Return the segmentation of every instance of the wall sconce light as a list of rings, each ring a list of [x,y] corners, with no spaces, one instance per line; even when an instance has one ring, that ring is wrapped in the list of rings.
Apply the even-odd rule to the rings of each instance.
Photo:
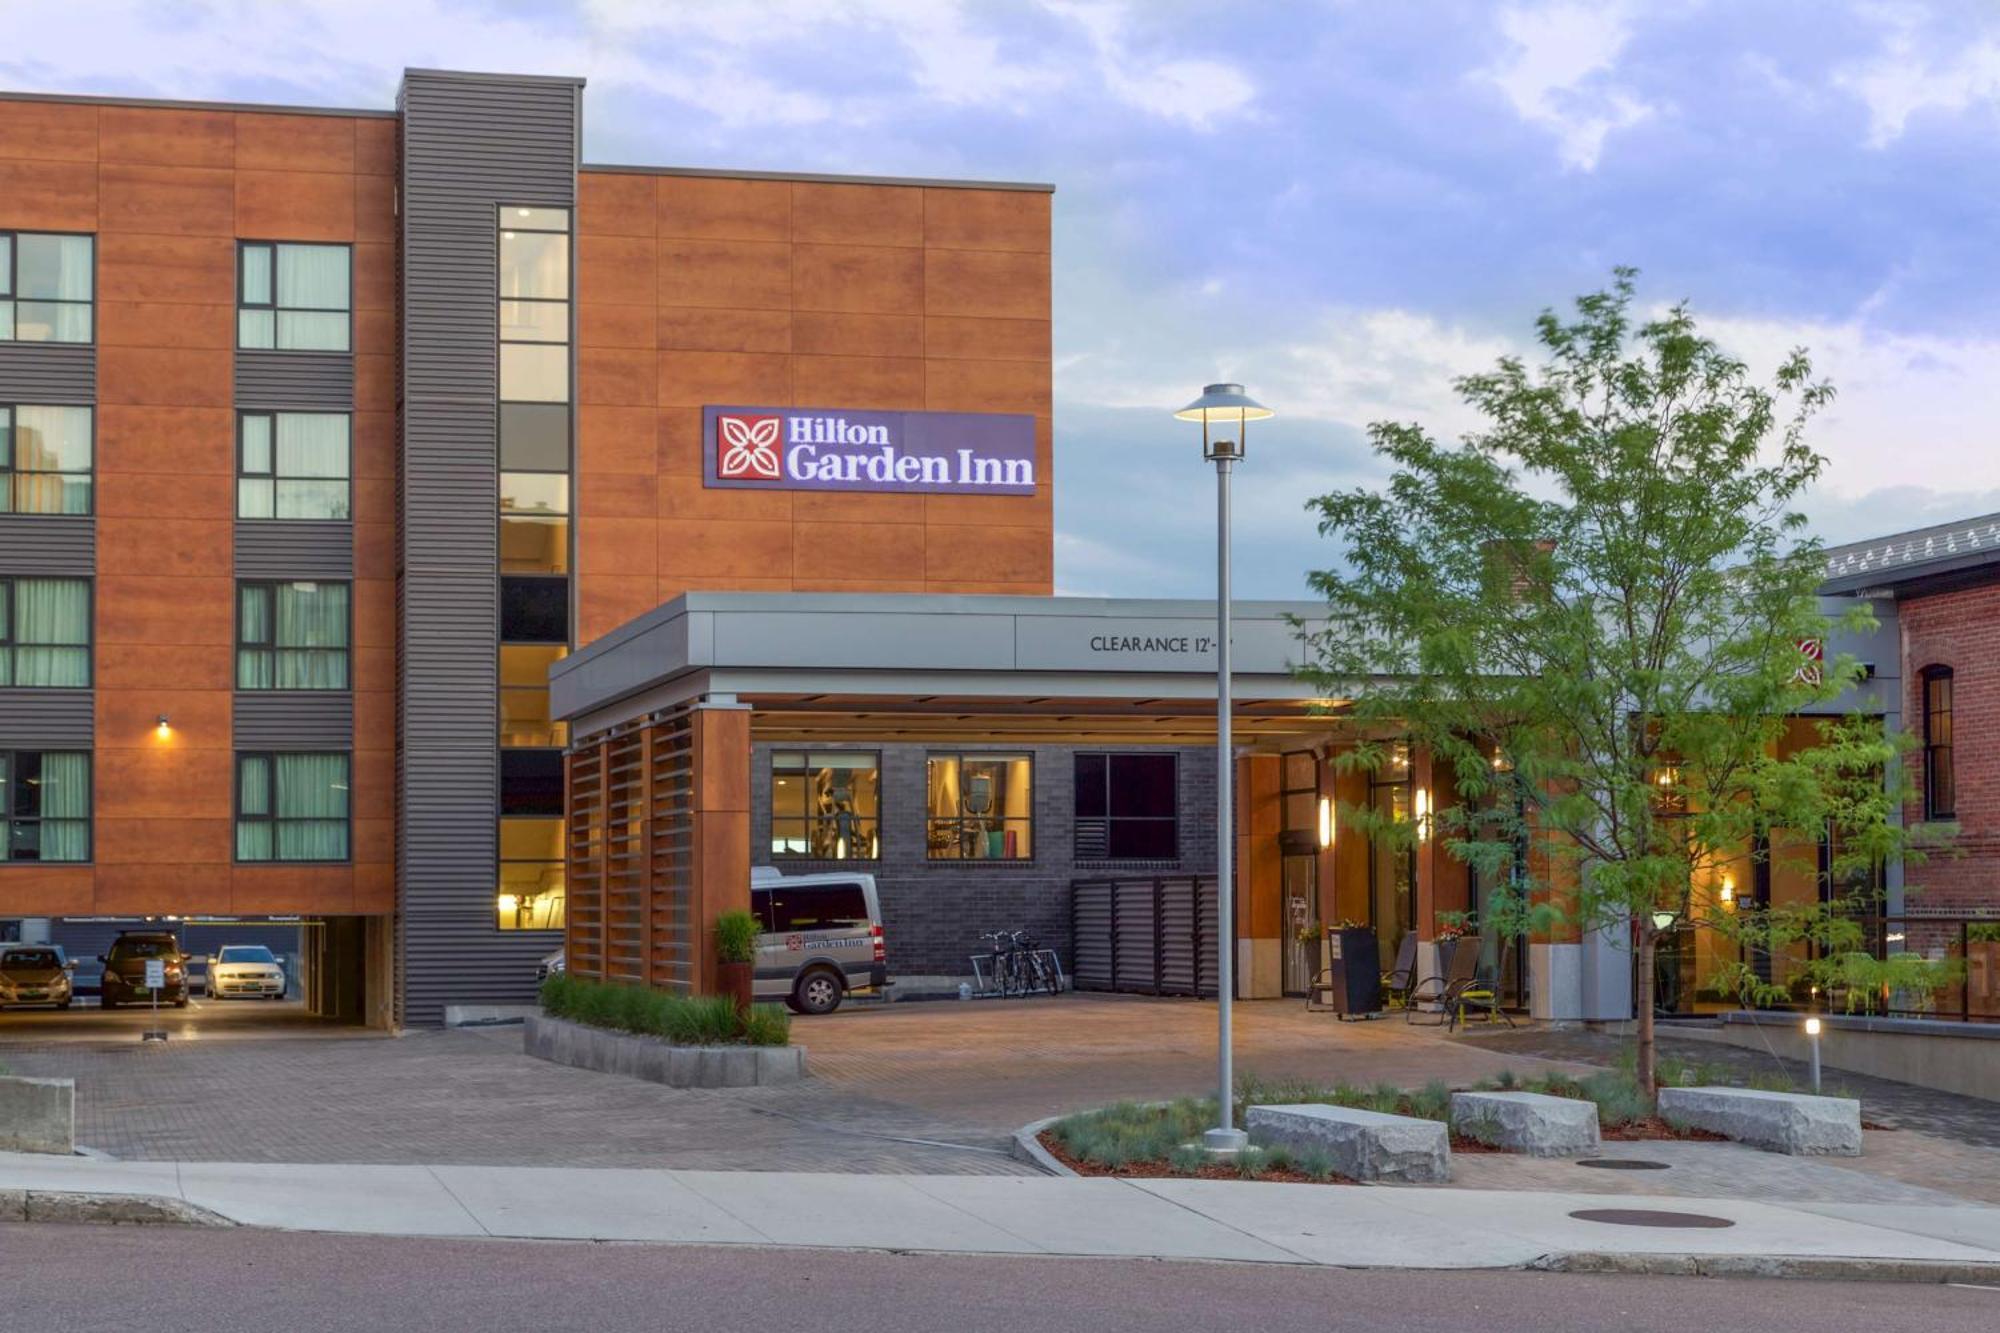
[[[1735,886],[1732,878],[1726,875],[1721,878],[1718,896],[1721,904],[1725,910],[1733,909],[1735,900]]]
[[[1656,931],[1664,932],[1672,927],[1676,919],[1676,913],[1670,910],[1656,910],[1651,915],[1651,921]]]
[[[1336,829],[1334,808],[1331,798],[1323,796],[1318,800],[1317,827],[1319,846],[1323,849],[1332,847],[1335,841]]]
[[[164,739],[171,733],[170,716],[165,712],[158,714],[155,728],[157,737]]]
[[[1427,841],[1429,837],[1431,813],[1430,804],[1430,794],[1427,788],[1417,787],[1413,793],[1413,817],[1416,828],[1416,835],[1419,842]]]

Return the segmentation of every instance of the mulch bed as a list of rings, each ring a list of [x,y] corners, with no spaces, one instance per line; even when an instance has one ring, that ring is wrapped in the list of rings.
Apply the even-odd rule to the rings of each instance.
[[[1607,1141],[1658,1141],[1667,1140],[1728,1141],[1726,1135],[1693,1127],[1677,1127],[1656,1116],[1644,1120],[1627,1122],[1613,1126],[1600,1126],[1600,1138]]]
[[[1166,1161],[1156,1159],[1129,1163],[1116,1169],[1083,1161],[1071,1155],[1048,1130],[1038,1136],[1040,1144],[1053,1156],[1081,1176],[1103,1177],[1203,1179],[1214,1180],[1239,1180],[1243,1178],[1235,1168],[1221,1164],[1207,1165],[1192,1173],[1175,1170]],[[1261,1171],[1253,1178],[1259,1181],[1312,1184],[1351,1185],[1359,1182],[1335,1174],[1321,1181],[1297,1171],[1286,1169]]]

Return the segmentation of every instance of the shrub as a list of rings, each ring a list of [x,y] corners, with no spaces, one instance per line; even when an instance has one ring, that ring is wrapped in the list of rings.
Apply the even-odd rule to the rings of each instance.
[[[549,1015],[597,1027],[659,1037],[684,1045],[721,1045],[725,1044],[782,1045],[789,1039],[789,1017],[775,1005],[754,1006],[749,1015],[740,1018],[730,997],[717,996],[683,996],[641,987],[596,981],[558,974],[543,981],[540,992],[542,1006]]]
[[[716,920],[717,960],[726,963],[749,963],[755,961],[758,941],[762,928],[758,918],[749,912],[739,910],[720,913]]]
[[[1313,1181],[1325,1181],[1334,1174],[1333,1158],[1322,1148],[1309,1147],[1298,1150],[1294,1155],[1293,1162],[1296,1169]]]
[[[1190,1175],[1197,1174],[1208,1162],[1208,1155],[1200,1144],[1188,1143],[1176,1147],[1168,1156],[1168,1165],[1176,1172]]]
[[[743,1018],[744,1041],[753,1046],[782,1046],[788,1044],[790,1014],[779,1004],[757,1004]]]

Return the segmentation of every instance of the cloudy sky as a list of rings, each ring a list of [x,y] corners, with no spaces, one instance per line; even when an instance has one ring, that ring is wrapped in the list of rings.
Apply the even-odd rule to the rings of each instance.
[[[1448,382],[1523,344],[1535,311],[1599,284],[1614,264],[1638,265],[1647,301],[1690,300],[1714,333],[1759,365],[1802,343],[1841,392],[1814,438],[1834,463],[1810,510],[1830,542],[2000,509],[1999,366],[2000,6],[1985,0],[1633,0],[1629,3],[1341,0],[1306,3],[1044,0],[740,0],[486,0],[1,0],[0,85],[13,89],[386,107],[404,65],[586,75],[586,161],[1037,180],[1055,183],[1058,588],[1075,594],[1198,595],[1208,590],[1213,486],[1184,427],[1165,416],[1211,378],[1240,378],[1282,414],[1253,443],[1238,489],[1240,593],[1291,597],[1330,555],[1301,508],[1307,496],[1377,479],[1362,428],[1384,416],[1422,421],[1446,436],[1466,424]]]

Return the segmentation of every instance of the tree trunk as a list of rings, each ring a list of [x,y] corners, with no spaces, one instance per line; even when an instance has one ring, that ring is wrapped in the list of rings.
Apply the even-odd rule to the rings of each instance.
[[[1649,1099],[1656,1095],[1656,1061],[1654,1015],[1655,1001],[1655,957],[1657,936],[1648,923],[1641,923],[1635,963],[1639,970],[1637,1008],[1637,1047],[1636,1072],[1640,1088]]]

